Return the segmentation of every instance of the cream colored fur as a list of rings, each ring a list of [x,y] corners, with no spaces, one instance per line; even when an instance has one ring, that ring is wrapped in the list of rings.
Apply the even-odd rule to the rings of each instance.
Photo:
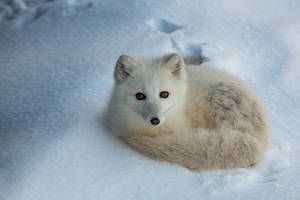
[[[203,66],[184,65],[182,58],[177,54],[173,54],[154,59],[149,59],[126,56],[120,57],[116,65],[115,76],[116,83],[107,114],[107,125],[112,132],[118,135],[129,145],[143,154],[158,160],[166,161],[178,164],[193,170],[225,169],[232,168],[244,168],[253,166],[261,160],[269,144],[269,127],[265,109],[256,95],[246,84],[237,78],[222,71]],[[164,122],[159,126],[150,126],[144,113],[148,112],[141,108],[149,104],[139,105],[131,96],[141,88],[146,88],[153,84],[152,90],[156,92],[155,87],[171,89],[169,101],[160,104],[158,100],[153,101],[155,105],[159,104],[157,108],[167,110]],[[144,83],[139,86],[140,81]]]

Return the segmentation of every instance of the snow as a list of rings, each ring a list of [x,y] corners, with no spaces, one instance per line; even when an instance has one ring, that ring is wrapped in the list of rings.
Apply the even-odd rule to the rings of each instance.
[[[300,179],[299,132],[300,126],[300,2],[296,0],[236,1],[188,0],[184,1],[164,0],[157,1],[85,0],[57,0],[13,1],[5,0],[0,2],[0,199],[8,200],[59,199],[87,199],[205,199],[299,199]],[[139,154],[105,131],[99,122],[108,102],[113,84],[112,75],[116,59],[123,53],[150,56],[157,56],[169,52],[179,52],[193,63],[200,63],[199,57],[203,55],[205,64],[234,74],[240,77],[253,87],[266,105],[272,125],[272,144],[262,163],[252,169],[240,169],[205,172],[193,172],[179,166],[150,159]]]

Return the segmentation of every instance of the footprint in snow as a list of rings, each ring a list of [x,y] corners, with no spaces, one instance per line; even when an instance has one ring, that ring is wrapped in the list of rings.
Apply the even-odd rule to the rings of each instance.
[[[159,19],[155,20],[150,20],[148,23],[149,26],[153,29],[160,32],[169,34],[174,32],[183,28],[183,26],[176,24],[164,19]]]
[[[183,42],[177,42],[174,38],[175,35],[171,33],[174,33],[184,28],[184,26],[183,25],[179,25],[175,23],[169,21],[165,19],[158,19],[154,20],[151,20],[147,22],[148,25],[152,30],[163,33],[168,34],[170,38],[172,47],[182,55],[183,55],[186,64],[190,64],[199,65],[207,59],[202,56],[202,46],[206,44],[204,43],[203,43],[199,45],[193,44],[187,44]]]
[[[173,48],[177,51],[182,55],[183,55],[185,63],[188,64],[195,65],[199,65],[202,63],[207,61],[208,59],[202,56],[202,49],[204,45],[208,45],[206,43],[196,44],[191,44],[183,42],[179,42],[177,41],[172,37],[170,37]]]
[[[40,5],[32,8],[28,8],[19,13],[13,20],[13,26],[16,28],[23,28],[24,26],[33,22],[39,18],[41,16],[47,11],[48,7],[44,5]]]
[[[66,5],[65,9],[65,13],[68,14],[72,14],[80,12],[84,10],[86,10],[92,8],[93,4],[93,3],[89,1],[87,2],[82,2],[70,3]]]

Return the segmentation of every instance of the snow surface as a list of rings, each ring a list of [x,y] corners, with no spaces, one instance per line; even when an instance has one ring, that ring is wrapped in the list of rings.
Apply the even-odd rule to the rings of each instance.
[[[6,200],[63,199],[67,200],[122,199],[233,199],[300,199],[300,132],[300,1],[296,0],[235,1],[193,0],[126,1],[112,0],[93,1],[89,0],[27,0],[1,0],[0,5],[0,199]],[[208,172],[193,172],[179,166],[150,159],[139,154],[105,131],[99,124],[99,120],[106,107],[113,83],[112,75],[116,59],[123,53],[151,56],[157,56],[169,52],[178,52],[196,62],[203,56],[206,64],[232,73],[242,78],[255,89],[267,107],[272,125],[272,144],[262,163],[251,169],[224,170]]]

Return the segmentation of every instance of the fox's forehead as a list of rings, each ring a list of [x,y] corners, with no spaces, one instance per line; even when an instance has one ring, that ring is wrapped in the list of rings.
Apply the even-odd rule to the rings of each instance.
[[[152,60],[154,61],[150,61],[142,63],[141,64],[135,74],[131,77],[129,81],[132,89],[136,89],[144,91],[159,90],[169,88],[175,80],[172,76],[170,71],[167,70],[161,67],[159,60]]]

